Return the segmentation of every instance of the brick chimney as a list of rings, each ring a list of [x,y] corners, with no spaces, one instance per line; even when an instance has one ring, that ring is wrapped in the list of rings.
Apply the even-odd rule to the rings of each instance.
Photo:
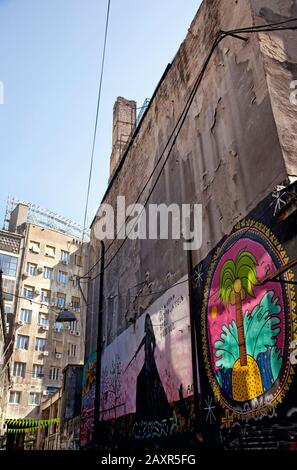
[[[122,156],[126,146],[131,136],[134,131],[136,122],[136,101],[127,100],[122,97],[118,97],[114,105],[113,112],[113,125],[112,148],[112,152],[110,160],[110,180],[113,175],[116,168]]]

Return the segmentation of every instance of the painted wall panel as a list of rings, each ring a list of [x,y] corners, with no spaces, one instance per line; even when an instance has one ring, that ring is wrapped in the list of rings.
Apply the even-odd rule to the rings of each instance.
[[[80,442],[82,446],[90,445],[93,437],[94,423],[95,388],[96,386],[96,370],[97,354],[98,353],[94,352],[86,358],[84,367],[83,372],[82,395],[82,406],[80,428]]]
[[[296,185],[291,185],[285,190],[270,195],[246,218],[236,225],[230,236],[223,239],[211,254],[196,269],[202,274],[201,278],[202,282],[196,288],[196,311],[199,319],[200,355],[200,370],[204,408],[204,424],[212,429],[214,442],[225,431],[238,430],[237,437],[242,438],[244,432],[256,425],[263,430],[267,424],[279,426],[283,417],[290,415],[290,408],[297,406],[292,390],[296,384],[293,353],[297,336],[296,293],[294,284],[296,267],[286,270],[279,278],[281,283],[268,278],[296,257],[296,211],[294,212],[296,192]],[[293,212],[289,217],[288,207]],[[278,437],[274,436],[277,443]]]
[[[178,432],[181,424],[175,409],[175,403],[193,396],[191,357],[190,323],[189,314],[188,287],[187,276],[174,286],[156,300],[143,314],[138,320],[120,335],[105,349],[102,358],[101,395],[101,411],[100,416],[102,421],[114,420],[127,415],[133,415],[131,432],[131,437],[138,439],[152,437],[157,434],[166,436]]]

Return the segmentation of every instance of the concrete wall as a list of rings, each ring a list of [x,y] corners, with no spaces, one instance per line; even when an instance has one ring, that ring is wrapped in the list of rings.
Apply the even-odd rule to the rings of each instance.
[[[288,176],[296,176],[296,161],[294,154],[296,147],[296,108],[289,108],[290,82],[294,73],[296,33],[278,33],[250,35],[247,43],[232,37],[225,38],[216,49],[165,167],[149,201],[156,204],[163,203],[168,204],[199,203],[203,204],[203,242],[201,248],[193,253],[195,265],[205,258],[224,236],[230,234],[234,226],[261,202],[277,185],[288,181]],[[231,30],[290,16],[294,13],[294,2],[287,0],[280,2],[237,0],[205,0],[201,6],[189,29],[187,36],[158,87],[143,120],[108,189],[103,201],[115,207],[117,195],[126,196],[126,206],[133,203],[156,165],[159,157],[163,151],[219,30]],[[180,281],[187,272],[187,257],[182,240],[128,240],[105,271],[104,290],[105,299],[103,345],[104,349],[110,346],[117,350],[118,338],[130,327],[129,316],[132,301],[141,291],[139,284],[146,280],[152,292],[159,292]],[[89,286],[89,303],[93,304],[88,313],[87,348],[88,354],[96,349],[96,314],[98,307],[99,276]],[[134,320],[142,321],[143,312],[156,300],[157,295],[147,293],[137,305]],[[95,219],[91,236],[90,267],[100,258],[100,244],[95,236]],[[108,249],[110,242],[106,240],[106,265],[122,243],[119,239]],[[151,180],[139,202],[144,201],[156,179],[157,171]],[[129,354],[122,352],[121,362],[124,370]],[[91,273],[94,278],[98,273],[98,263]]]
[[[194,254],[197,261],[204,258],[222,237],[231,231],[232,227],[277,185],[285,180],[288,174],[296,174],[295,169],[286,172],[286,156],[279,138],[279,128],[271,106],[272,96],[278,95],[278,87],[268,86],[263,55],[257,35],[252,35],[247,44],[233,38],[225,39],[215,53],[161,178],[150,200],[151,203],[185,203],[194,202],[203,204],[203,244],[201,250]],[[115,206],[117,195],[125,195],[127,205],[135,201],[140,189],[151,173],[164,147],[218,30],[249,26],[254,23],[254,13],[247,0],[239,0],[230,9],[230,1],[205,1],[193,21],[186,39],[179,50],[168,73],[160,85],[131,148],[117,177],[109,188],[104,201]],[[173,282],[186,273],[186,257],[180,241],[134,242],[127,240],[125,247],[109,267],[105,282],[105,292],[109,295],[116,294],[144,280],[147,271],[154,283],[154,289],[165,287],[168,274]],[[119,299],[114,307],[116,315],[114,329],[109,323],[106,338],[107,344],[120,332],[127,327],[123,317],[127,306]],[[90,267],[100,255],[100,244],[93,238],[90,255]],[[106,259],[111,257],[119,245],[119,241],[110,249]],[[158,263],[160,252],[167,263]],[[281,2],[287,5],[287,15],[292,2]],[[297,134],[290,132],[291,143]],[[150,190],[150,184],[141,201]],[[98,265],[93,273],[98,273]],[[289,95],[289,82],[286,101]]]

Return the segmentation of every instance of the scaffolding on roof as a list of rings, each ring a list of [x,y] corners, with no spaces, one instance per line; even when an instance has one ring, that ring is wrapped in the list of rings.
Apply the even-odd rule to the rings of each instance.
[[[36,224],[45,228],[52,229],[64,234],[69,235],[82,240],[88,241],[90,231],[86,228],[83,235],[83,227],[79,224],[72,221],[52,211],[43,208],[35,204],[25,201],[18,200],[11,196],[8,196],[5,216],[3,228],[7,230],[9,224],[11,213],[19,203],[28,206],[28,223]]]

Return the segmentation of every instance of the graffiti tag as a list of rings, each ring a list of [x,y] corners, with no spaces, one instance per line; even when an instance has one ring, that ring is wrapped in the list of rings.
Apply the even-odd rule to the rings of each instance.
[[[157,421],[153,421],[147,422],[145,421],[135,422],[133,428],[132,432],[133,436],[137,439],[144,439],[158,437],[166,437],[170,436],[177,430],[178,422],[175,412],[173,416],[169,418],[161,421],[161,422]]]

